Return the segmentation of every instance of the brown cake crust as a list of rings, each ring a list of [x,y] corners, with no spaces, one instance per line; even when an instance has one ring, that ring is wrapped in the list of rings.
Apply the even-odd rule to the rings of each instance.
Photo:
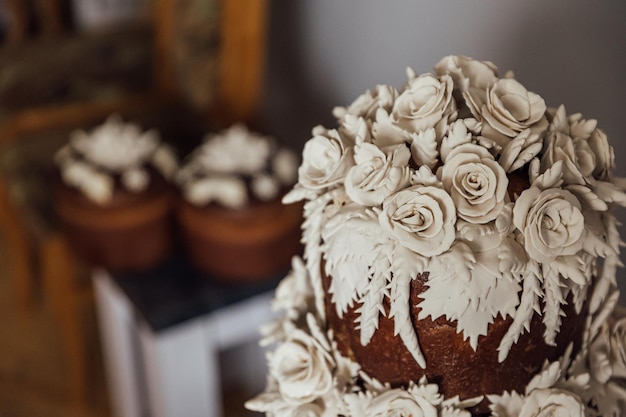
[[[58,180],[55,187],[54,207],[56,214],[72,248],[80,257],[90,263],[116,272],[144,270],[154,266],[167,257],[172,247],[172,190],[162,177],[154,175],[147,190],[139,193],[132,193],[119,187],[115,189],[112,200],[107,205],[100,205],[89,199],[80,192]]]
[[[522,334],[504,362],[499,363],[497,347],[511,324],[511,317],[504,318],[497,316],[489,327],[487,336],[480,336],[476,353],[467,341],[463,340],[462,333],[457,333],[456,324],[441,317],[434,320],[430,317],[418,320],[420,295],[428,287],[428,273],[418,275],[412,282],[410,295],[411,319],[427,364],[427,369],[421,369],[406,348],[399,336],[394,336],[394,321],[381,315],[378,328],[367,347],[360,344],[360,331],[355,327],[356,312],[360,305],[356,305],[339,318],[329,292],[331,278],[325,275],[322,268],[328,326],[332,331],[339,350],[345,356],[359,363],[365,372],[383,382],[388,382],[394,387],[406,386],[409,381],[417,381],[425,375],[429,382],[438,384],[440,392],[448,399],[457,395],[463,400],[489,394],[500,394],[505,391],[523,392],[527,384],[541,369],[545,362],[559,360],[572,342],[576,354],[582,344],[585,320],[588,307],[586,303],[581,313],[577,315],[571,302],[563,308],[565,315],[555,346],[546,345],[543,338],[545,327],[538,313],[534,315],[531,324],[531,331]],[[481,404],[471,410],[474,416],[489,414],[488,403],[485,399]]]
[[[200,207],[193,205],[180,196],[178,205],[177,216],[188,251],[192,261],[198,269],[214,278],[231,283],[242,283],[275,278],[289,270],[292,256],[302,253],[302,246],[300,242],[302,217],[302,204],[283,205],[279,197],[267,202],[254,202],[240,209],[232,209],[213,204]]]

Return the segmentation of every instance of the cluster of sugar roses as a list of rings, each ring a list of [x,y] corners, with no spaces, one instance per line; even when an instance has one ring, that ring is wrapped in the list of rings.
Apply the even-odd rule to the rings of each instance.
[[[78,130],[73,132],[68,143],[57,151],[55,158],[64,182],[78,189],[88,198],[100,205],[105,205],[110,202],[115,188],[116,178],[119,178],[119,184],[129,191],[138,193],[145,190],[149,184],[151,178],[146,166],[151,165],[167,179],[172,177],[178,166],[176,156],[169,146],[161,142],[158,132],[154,130],[143,131],[138,124],[124,122],[119,115],[111,115],[106,121],[89,132]]]
[[[435,73],[417,75],[409,69],[407,84],[399,91],[385,84],[365,93],[346,108],[336,108],[337,129],[313,128],[313,137],[305,144],[298,183],[285,201],[306,200],[304,229],[305,253],[322,316],[323,292],[317,266],[323,255],[327,274],[333,277],[330,291],[339,316],[359,302],[361,341],[366,346],[377,328],[384,297],[390,298],[389,317],[413,357],[423,367],[427,366],[409,316],[409,283],[420,273],[429,272],[428,288],[422,295],[420,318],[444,316],[457,324],[457,328],[476,350],[479,338],[498,315],[513,317],[513,323],[499,345],[500,360],[504,362],[512,345],[529,326],[534,312],[541,312],[545,326],[545,342],[553,345],[561,323],[562,307],[569,295],[580,313],[593,277],[597,278],[591,302],[591,314],[599,314],[615,305],[615,276],[620,240],[610,206],[626,203],[621,180],[613,178],[614,154],[603,131],[580,115],[567,115],[564,106],[549,110],[541,96],[529,91],[510,74],[500,79],[494,64],[452,55],[435,65]],[[516,190],[511,183],[514,178],[523,185]]]
[[[201,145],[194,150],[185,163],[177,173],[176,179],[181,188],[186,199],[193,204],[200,206],[215,202],[229,208],[239,208],[245,206],[253,198],[264,202],[276,198],[285,187],[290,187],[296,182],[298,159],[293,151],[278,146],[277,139],[249,130],[245,125],[238,123],[220,132],[207,134]]]
[[[614,154],[604,133],[580,115],[567,115],[564,108],[548,109],[542,99],[508,75],[500,79],[493,64],[451,55],[435,66],[435,74],[417,75],[409,70],[409,81],[400,91],[384,85],[364,94],[346,108],[336,108],[338,129],[315,128],[311,139],[305,144],[298,185],[284,199],[289,201],[305,200],[304,259],[296,258],[290,275],[283,280],[276,292],[275,305],[287,313],[267,329],[267,341],[279,344],[269,355],[269,377],[266,392],[246,404],[249,408],[276,416],[383,416],[394,415],[470,417],[468,409],[482,399],[443,398],[436,385],[424,379],[396,389],[367,376],[358,365],[340,354],[325,324],[324,291],[319,263],[333,279],[329,291],[339,316],[356,305],[362,344],[367,345],[377,328],[380,315],[392,317],[396,331],[420,366],[427,367],[410,316],[410,282],[420,273],[429,271],[427,290],[420,295],[420,318],[444,316],[453,321],[475,349],[496,315],[514,318],[498,349],[501,362],[523,331],[530,331],[531,316],[540,314],[545,325],[544,340],[551,345],[560,327],[562,305],[570,298],[580,314],[587,299],[588,313],[581,351],[573,358],[569,349],[560,361],[549,364],[529,382],[524,392],[485,393],[495,417],[532,417],[548,415],[619,416],[626,406],[626,320],[613,313],[618,296],[615,280],[620,240],[611,206],[626,203],[622,180],[612,176]]]

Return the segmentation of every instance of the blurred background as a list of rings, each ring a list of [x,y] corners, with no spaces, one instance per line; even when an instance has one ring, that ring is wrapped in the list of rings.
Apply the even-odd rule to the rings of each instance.
[[[357,96],[381,83],[402,87],[407,66],[419,73],[429,72],[444,55],[457,54],[494,62],[502,73],[512,70],[525,87],[543,96],[549,106],[565,105],[569,114],[579,112],[589,119],[597,119],[615,149],[618,176],[626,176],[626,148],[623,95],[626,91],[626,3],[621,0],[590,1],[582,0],[447,1],[307,0],[0,0],[0,173],[5,198],[0,206],[0,316],[6,319],[0,330],[0,416],[108,416],[113,414],[108,387],[89,266],[54,262],[67,254],[56,243],[46,192],[51,156],[72,129],[88,127],[103,121],[108,114],[117,112],[148,127],[158,127],[168,141],[184,150],[193,148],[204,131],[236,121],[248,122],[299,151],[315,125],[333,126],[332,107],[351,103]],[[260,359],[249,373],[262,376],[265,363],[254,347],[222,354],[223,368],[242,374],[241,355]],[[250,393],[226,389],[227,415],[244,415],[240,404]],[[626,291],[626,271],[620,270],[618,280]],[[66,282],[68,271],[81,277]],[[617,216],[626,223],[624,209]]]

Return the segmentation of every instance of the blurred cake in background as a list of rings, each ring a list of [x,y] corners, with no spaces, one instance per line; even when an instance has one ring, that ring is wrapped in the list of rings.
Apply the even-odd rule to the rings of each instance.
[[[72,134],[68,143],[56,152],[55,159],[59,174],[54,201],[55,211],[71,246],[78,255],[89,263],[115,271],[134,271],[147,269],[154,266],[169,254],[172,244],[172,222],[173,192],[169,182],[177,168],[177,159],[172,149],[161,141],[159,133],[154,130],[145,131],[138,125],[125,122],[118,116],[114,115],[88,133],[79,129]]]
[[[198,270],[214,278],[231,282],[250,282],[275,278],[289,269],[292,256],[300,253],[300,227],[302,220],[302,208],[300,204],[282,205],[281,198],[297,181],[298,157],[294,152],[280,145],[276,139],[250,130],[244,124],[236,124],[220,132],[207,134],[200,145],[190,154],[176,175],[176,182],[180,191],[180,202],[177,211],[182,234],[191,259]]]

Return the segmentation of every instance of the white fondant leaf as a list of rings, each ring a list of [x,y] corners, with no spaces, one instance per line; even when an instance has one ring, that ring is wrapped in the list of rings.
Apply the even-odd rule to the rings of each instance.
[[[468,241],[479,241],[480,238],[486,236],[493,234],[495,231],[495,225],[493,222],[485,224],[476,224],[465,221],[458,218],[456,226],[459,237]]]
[[[355,257],[352,257],[342,260],[334,265],[329,262],[326,263],[326,274],[333,277],[329,290],[338,315],[341,318],[346,311],[354,305],[354,301],[358,299],[359,294],[365,290],[368,280],[368,268],[366,263],[363,259]]]
[[[567,119],[566,109],[564,105],[560,105],[554,113],[552,123],[551,121],[550,130],[553,131],[561,132],[569,135],[569,123]]]
[[[560,187],[563,182],[563,161],[557,161],[549,168],[535,179],[533,181],[531,185],[543,190]]]
[[[443,407],[440,412],[440,417],[471,417],[471,413],[469,411],[457,408]]]
[[[249,410],[263,413],[268,412],[274,412],[284,407],[284,402],[280,393],[276,391],[269,391],[261,394],[245,402],[244,406]]]
[[[378,327],[379,323],[379,316],[384,313],[383,301],[385,296],[388,295],[386,289],[387,283],[391,280],[390,263],[390,257],[383,248],[378,252],[378,255],[370,268],[370,282],[362,298],[359,300],[362,304],[358,312],[359,313],[358,322],[360,325],[360,341],[363,346],[368,345]]]
[[[449,126],[448,133],[442,140],[440,148],[441,158],[444,164],[446,160],[449,153],[455,148],[463,144],[471,142],[472,134],[468,131],[467,127],[462,120],[459,120],[454,122]]]
[[[585,219],[586,238],[584,241],[583,249],[589,254],[595,257],[600,257],[605,258],[617,253],[617,250],[608,241],[608,231],[605,225],[605,214],[587,210],[583,212]]]
[[[536,268],[529,267],[529,271],[523,281],[523,290],[521,296],[520,303],[514,315],[514,320],[502,340],[498,348],[498,361],[501,363],[507,358],[511,348],[518,341],[520,336],[526,331],[530,332],[530,323],[535,312],[540,313],[539,298],[542,294]]]
[[[595,181],[592,183],[594,191],[600,199],[608,203],[614,203],[618,204],[623,207],[626,207],[626,193],[622,190],[615,184],[609,182],[601,181]]]
[[[363,346],[368,345],[375,332],[378,328],[380,315],[385,311],[381,309],[385,293],[385,289],[386,281],[379,279],[371,281],[365,295],[359,300],[362,304],[361,308],[358,311],[359,315],[358,320],[360,332],[360,341]]]
[[[604,211],[608,210],[607,204],[596,195],[591,189],[584,185],[576,184],[571,184],[565,188],[570,191],[578,197],[578,198],[583,204],[596,211]]]
[[[410,179],[411,185],[415,185],[436,186],[442,188],[441,183],[436,176],[428,166],[422,165],[418,169],[413,171]]]
[[[522,273],[527,270],[528,256],[522,245],[512,238],[507,238],[502,240],[501,244],[498,249],[499,271],[509,271],[514,274],[518,273]]]
[[[535,158],[530,161],[528,173],[530,183],[532,184],[536,181],[540,174],[540,168],[541,164],[539,158]]]
[[[544,340],[549,345],[555,345],[555,339],[562,322],[561,317],[563,313],[561,306],[565,302],[560,285],[559,275],[557,271],[548,267],[544,264],[543,273],[544,271],[544,280],[543,284],[544,292],[544,309],[543,322],[546,327],[544,334]]]
[[[324,244],[322,248],[326,258],[325,271],[332,279],[329,291],[332,295],[332,300],[339,316],[343,317],[348,308],[353,307],[355,301],[366,292],[366,288],[369,282],[369,262],[372,253],[376,253],[376,246],[387,241],[386,235],[379,232],[379,225],[376,215],[370,211],[362,211],[359,205],[348,205],[340,209],[326,225],[322,234]]]
[[[507,173],[517,170],[533,159],[541,150],[543,146],[540,135],[538,134],[531,134],[531,129],[526,129],[520,133],[504,147],[498,161]]]
[[[518,417],[523,404],[524,398],[518,393],[514,391],[510,392],[505,391],[500,395],[486,395],[491,404],[489,406],[494,416],[501,417]]]
[[[605,324],[607,320],[613,312],[619,300],[620,293],[618,289],[612,286],[612,291],[610,291],[609,295],[605,297],[604,302],[601,309],[594,312],[596,313],[592,315],[592,321],[589,327],[589,333],[591,338],[595,337],[600,329]]]
[[[442,402],[442,407],[466,408],[473,407],[479,404],[484,398],[484,396],[480,396],[461,400],[458,395],[453,397],[447,398]]]
[[[344,400],[346,403],[348,412],[350,416],[366,416],[368,413],[368,408],[369,408],[372,396],[370,394],[368,390],[366,393],[360,392],[352,394],[345,394]]]
[[[456,275],[460,280],[469,281],[471,278],[471,272],[474,268],[474,264],[476,263],[476,259],[470,247],[463,242],[459,242],[451,247],[450,249],[437,257],[436,260],[431,260],[431,262],[437,262],[440,268],[446,271],[449,276]]]
[[[435,129],[431,128],[418,133],[413,133],[411,136],[411,146],[410,144],[412,160],[419,166],[425,165],[432,169],[436,166],[438,159],[437,143]]]
[[[621,240],[618,228],[618,222],[615,216],[609,213],[602,213],[601,217],[605,232],[604,232],[606,243],[613,249],[613,254],[607,256],[601,264],[597,273],[594,290],[589,303],[590,312],[595,316],[599,315],[603,315],[602,310],[609,309],[611,312],[615,304],[605,302],[610,293],[616,289],[617,285],[616,280],[616,274],[618,266],[622,266],[618,253]],[[592,326],[592,330],[597,330],[597,324]]]
[[[425,359],[421,351],[417,335],[411,320],[410,313],[411,307],[409,302],[410,288],[410,283],[420,273],[425,271],[425,260],[414,252],[410,250],[398,245],[395,249],[393,256],[393,277],[390,284],[390,296],[391,303],[389,317],[394,319],[394,333],[400,336],[406,347],[412,355],[420,367],[425,368],[426,364]]]
[[[456,320],[469,308],[470,302],[470,297],[465,293],[465,289],[458,285],[463,281],[455,282],[454,270],[446,270],[437,266],[435,262],[431,262],[429,278],[427,284],[428,288],[421,294],[422,301],[417,305],[421,308],[417,318],[424,319],[430,316],[434,320],[441,316],[445,316],[447,320],[451,321]],[[456,291],[451,292],[449,288],[456,288]]]
[[[569,256],[561,256],[557,257],[552,261],[550,266],[553,269],[564,278],[571,280],[576,284],[583,287],[591,277],[584,274],[584,264],[580,256],[574,255]]]
[[[283,196],[282,201],[283,204],[290,204],[306,200],[313,201],[317,195],[316,191],[306,188],[299,184],[296,184],[287,194]]]
[[[529,162],[541,151],[543,146],[542,143],[533,143],[520,154],[515,162],[511,167],[511,171],[514,171],[520,168]]]
[[[324,302],[325,294],[322,282],[321,271],[321,264],[322,258],[319,246],[321,239],[323,220],[323,213],[326,206],[333,198],[338,191],[334,191],[325,194],[316,199],[306,202],[304,206],[304,220],[302,225],[303,233],[302,241],[305,245],[304,252],[304,257],[306,261],[306,266],[310,276],[312,286],[315,296],[315,303],[318,316],[325,322],[325,311]]]
[[[488,312],[484,311],[475,311],[471,309],[467,309],[459,318],[457,322],[457,331],[462,331],[464,339],[468,341],[473,350],[476,351],[479,337],[487,335],[489,325],[493,323],[495,316]]]
[[[534,377],[528,384],[525,391],[526,395],[530,394],[533,390],[540,389],[551,388],[558,380],[561,374],[561,368],[559,362],[552,362],[549,367]]]

